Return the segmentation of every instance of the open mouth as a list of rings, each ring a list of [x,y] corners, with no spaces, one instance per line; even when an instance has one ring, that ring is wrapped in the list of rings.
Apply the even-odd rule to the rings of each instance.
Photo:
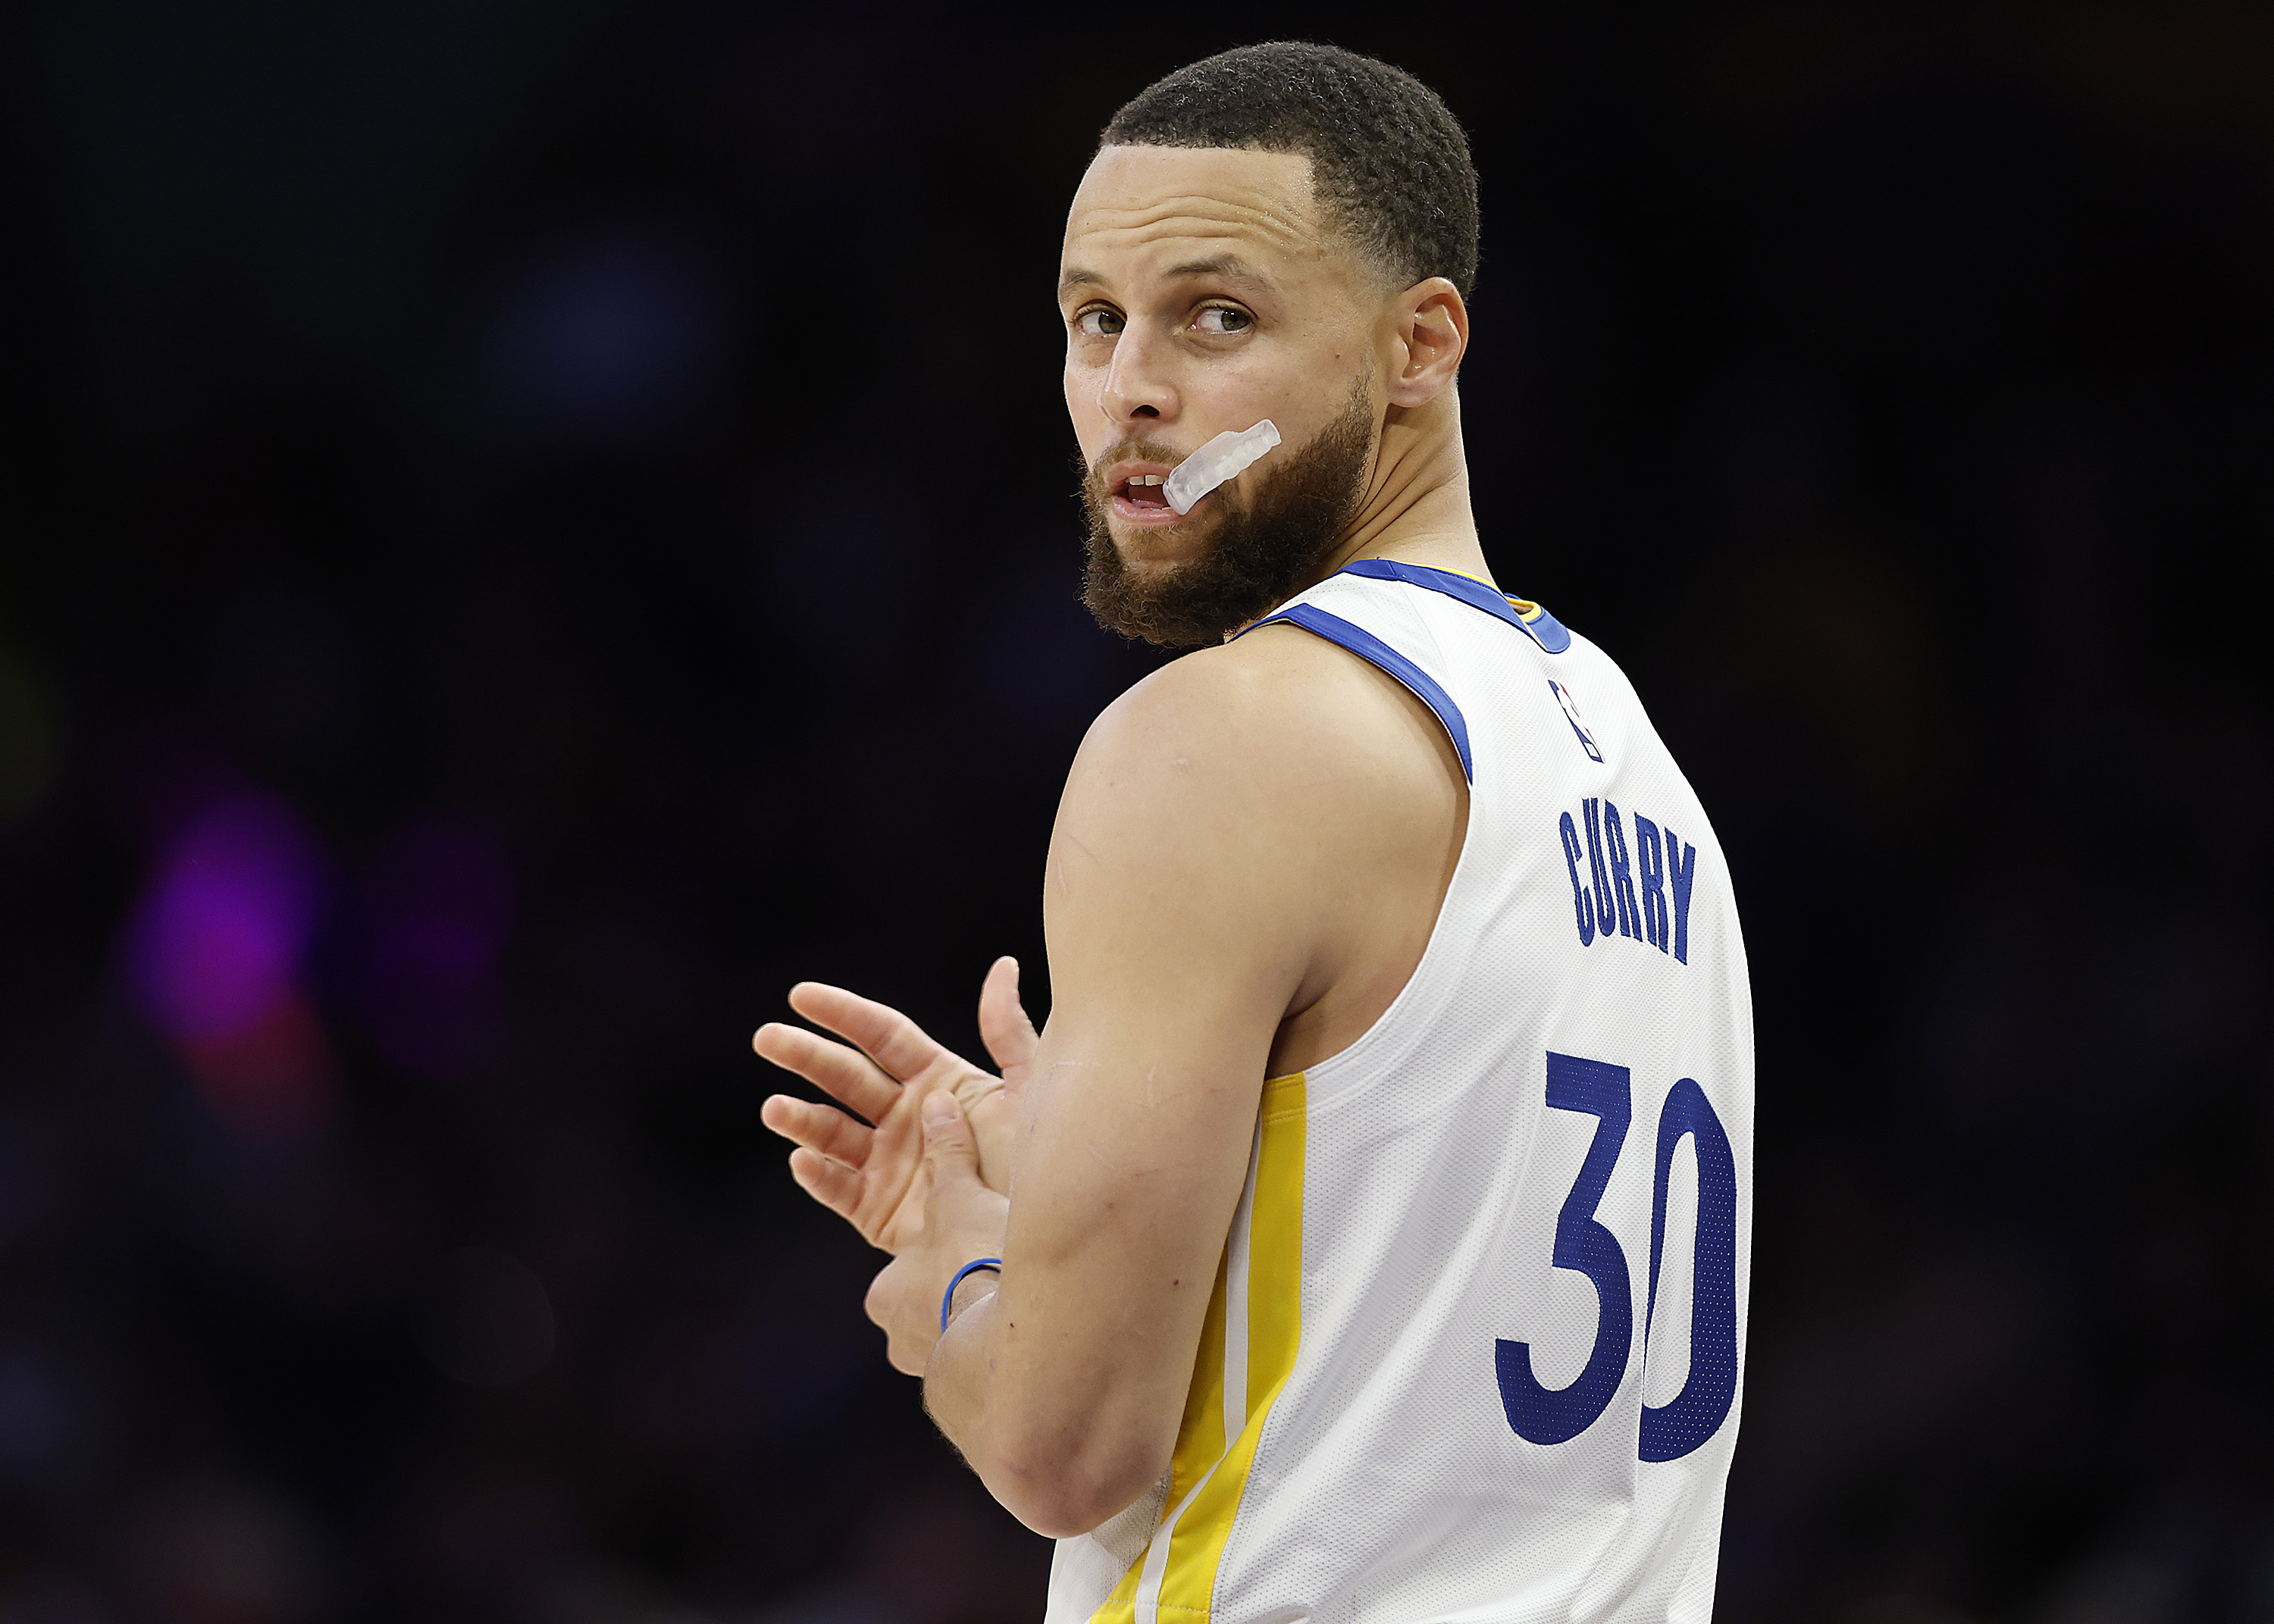
[[[1116,489],[1115,495],[1130,508],[1144,512],[1169,513],[1172,511],[1163,491],[1165,474],[1133,475],[1121,482]]]
[[[1181,514],[1169,504],[1169,494],[1162,487],[1170,480],[1166,473],[1126,473],[1112,484],[1112,505],[1126,523],[1137,525],[1172,525],[1181,519],[1188,519],[1193,514]]]

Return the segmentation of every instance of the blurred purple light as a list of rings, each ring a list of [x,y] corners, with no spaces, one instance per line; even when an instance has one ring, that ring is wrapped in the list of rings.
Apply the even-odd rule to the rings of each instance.
[[[149,887],[130,922],[126,951],[139,1002],[168,1037],[210,1109],[232,1129],[252,1139],[287,1142],[303,1139],[324,1122],[335,1094],[333,1057],[320,1023],[302,994],[299,977],[323,896],[323,868],[313,838],[289,805],[265,791],[237,791],[207,801],[163,846]]]
[[[170,1036],[184,1041],[213,1042],[244,1034],[260,1025],[291,996],[320,898],[321,870],[311,839],[290,808],[272,795],[248,792],[217,801],[192,820],[168,847],[138,916],[133,942],[136,975],[144,1006]]]

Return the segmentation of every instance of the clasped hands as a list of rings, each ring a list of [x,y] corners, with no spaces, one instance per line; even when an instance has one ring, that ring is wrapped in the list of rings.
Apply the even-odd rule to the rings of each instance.
[[[979,1009],[980,1034],[1001,1074],[988,1073],[944,1048],[900,1011],[838,988],[807,981],[793,988],[788,1000],[794,1012],[849,1041],[837,1043],[803,1028],[769,1022],[752,1039],[757,1055],[804,1078],[845,1109],[777,1094],[764,1102],[762,1121],[794,1143],[790,1170],[802,1187],[893,1258],[872,1283],[865,1302],[869,1315],[887,1332],[891,1363],[904,1372],[921,1375],[940,1335],[940,1297],[958,1268],[978,1257],[1000,1256],[1020,1097],[1038,1037],[1018,996],[1018,964],[1007,957],[996,961],[983,984]]]

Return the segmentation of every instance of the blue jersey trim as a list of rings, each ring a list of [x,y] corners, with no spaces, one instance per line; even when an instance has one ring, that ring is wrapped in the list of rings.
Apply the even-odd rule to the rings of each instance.
[[[1352,563],[1337,573],[1376,579],[1399,581],[1449,596],[1506,621],[1528,635],[1547,654],[1560,654],[1570,648],[1571,634],[1542,606],[1531,605],[1528,615],[1493,588],[1467,575],[1384,559],[1367,559]]]
[[[1444,689],[1416,665],[1364,628],[1312,605],[1298,604],[1255,623],[1258,627],[1283,620],[1294,623],[1368,660],[1404,684],[1431,709],[1447,730],[1457,750],[1466,780],[1473,784],[1472,757],[1464,715]]]

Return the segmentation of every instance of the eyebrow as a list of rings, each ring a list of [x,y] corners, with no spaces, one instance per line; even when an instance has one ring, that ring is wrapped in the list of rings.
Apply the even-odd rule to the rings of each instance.
[[[1168,268],[1163,275],[1170,281],[1213,276],[1269,287],[1275,285],[1268,275],[1236,253],[1227,252],[1184,262]],[[1086,267],[1075,267],[1067,268],[1058,285],[1061,296],[1081,286],[1103,286],[1107,280],[1102,273]]]

